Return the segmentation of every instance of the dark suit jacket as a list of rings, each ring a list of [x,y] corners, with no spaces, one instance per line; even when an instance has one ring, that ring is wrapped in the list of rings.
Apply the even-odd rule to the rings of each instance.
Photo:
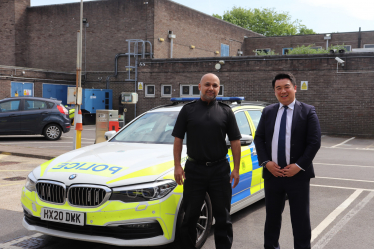
[[[294,108],[291,132],[290,164],[296,163],[306,171],[301,170],[293,177],[304,178],[311,178],[315,177],[312,161],[314,158],[321,145],[321,134],[319,121],[313,106],[297,101]],[[264,162],[268,160],[272,161],[272,141],[275,123],[279,107],[279,103],[267,106],[263,111],[256,133],[254,140],[260,166]],[[263,170],[263,178],[268,179],[273,176],[265,167]]]

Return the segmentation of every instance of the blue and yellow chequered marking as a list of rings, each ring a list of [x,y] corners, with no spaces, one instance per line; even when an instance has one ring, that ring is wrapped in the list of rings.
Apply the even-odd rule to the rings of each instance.
[[[241,165],[239,170],[240,176],[240,181],[237,187],[233,189],[233,195],[231,203],[234,203],[243,199],[260,190],[261,188],[262,168],[259,167],[258,162],[257,156],[255,152],[255,147],[252,145],[248,146],[242,146]],[[228,157],[230,164],[231,170],[234,167],[233,160],[231,160],[232,156],[231,150],[229,150]]]

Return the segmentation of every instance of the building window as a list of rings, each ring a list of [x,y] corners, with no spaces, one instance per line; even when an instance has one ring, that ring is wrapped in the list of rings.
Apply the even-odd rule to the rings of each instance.
[[[288,54],[289,51],[293,50],[293,48],[284,48],[283,47],[282,52],[283,55]]]
[[[148,97],[155,97],[155,85],[146,85],[145,88],[145,96]]]
[[[312,47],[309,48],[313,49],[318,50],[322,49],[322,46],[316,46]]]
[[[350,52],[351,50],[351,45],[346,45],[342,46],[346,49],[346,51]]]
[[[191,97],[192,96],[196,97],[200,96],[200,92],[198,86],[199,85],[180,85],[180,96],[187,96]]]
[[[265,48],[263,49],[256,49],[255,55],[257,55],[261,53],[266,53],[267,54],[272,50],[269,48]]]
[[[221,44],[221,55],[222,57],[226,57],[230,56],[230,52],[229,45],[223,44]]]
[[[162,85],[161,88],[161,96],[164,97],[171,97],[172,95],[172,86],[170,85]]]
[[[374,44],[364,44],[364,48],[374,48]]]

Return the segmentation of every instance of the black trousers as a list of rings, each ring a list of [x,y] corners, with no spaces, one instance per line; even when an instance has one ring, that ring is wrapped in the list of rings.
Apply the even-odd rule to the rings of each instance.
[[[304,179],[281,177],[272,177],[264,181],[265,187],[266,217],[264,236],[264,241],[265,239],[264,248],[267,249],[280,249],[279,240],[282,218],[282,214],[285,204],[285,198],[287,193],[289,201],[294,241],[294,249],[311,249],[311,230],[309,206],[310,196],[310,178]]]
[[[184,245],[186,249],[191,249],[195,248],[197,236],[197,229],[196,225],[200,217],[200,213],[205,197],[206,193],[208,193],[210,197],[212,205],[213,215],[215,219],[215,228],[214,232],[215,244],[217,249],[230,249],[233,241],[233,232],[230,214],[232,190],[230,182],[230,167],[228,162],[224,161],[216,165],[212,166],[199,165],[189,161],[187,161],[185,167],[185,174],[186,178],[184,182],[183,203],[185,214],[181,229],[183,245]]]

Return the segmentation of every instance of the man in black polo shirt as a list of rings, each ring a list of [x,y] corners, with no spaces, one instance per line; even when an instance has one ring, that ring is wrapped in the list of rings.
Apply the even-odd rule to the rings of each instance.
[[[201,98],[185,105],[180,112],[178,117],[172,135],[175,137],[174,144],[175,179],[178,184],[184,184],[183,202],[183,207],[185,214],[181,229],[182,235],[182,242],[186,249],[190,249],[195,248],[197,234],[196,227],[204,200],[206,193],[210,196],[215,224],[215,229],[214,233],[216,248],[221,249],[227,249],[231,248],[233,237],[232,225],[230,216],[230,212],[232,192],[231,184],[234,179],[234,188],[239,182],[239,169],[241,153],[240,139],[241,135],[238,128],[234,114],[229,106],[216,100],[220,87],[220,82],[218,77],[213,74],[206,74],[202,78],[199,84],[199,89],[201,93]],[[234,168],[230,175],[230,165],[226,158],[228,150],[225,142],[226,134],[227,134],[231,144],[234,162]],[[184,136],[187,131],[187,149],[188,159],[185,165],[185,170],[181,166],[181,154]]]

